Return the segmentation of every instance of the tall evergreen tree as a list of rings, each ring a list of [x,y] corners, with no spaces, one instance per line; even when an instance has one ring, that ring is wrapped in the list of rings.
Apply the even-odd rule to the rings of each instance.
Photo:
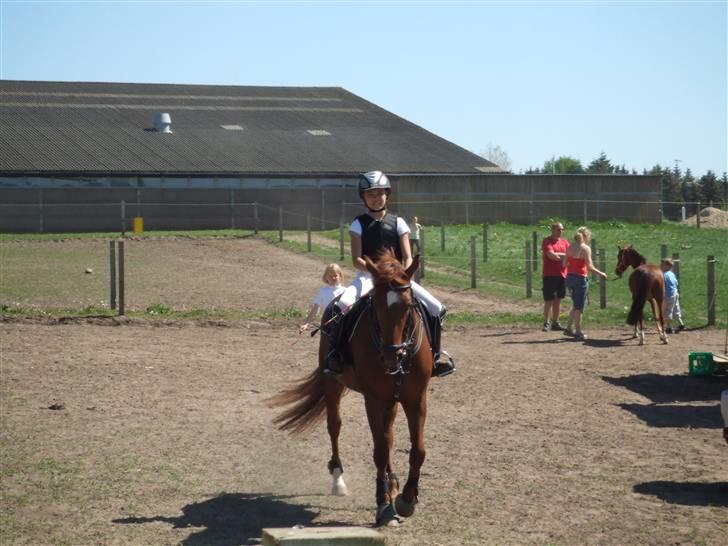
[[[728,206],[728,174],[725,170],[720,180],[721,192],[722,198],[722,202],[724,206]]]
[[[682,197],[680,184],[682,176],[678,164],[670,172],[667,168],[661,169],[661,173],[654,173],[663,175],[662,189],[663,211],[666,217],[674,220],[680,218],[681,205]]]
[[[717,177],[714,172],[708,169],[707,173],[700,178],[698,185],[701,202],[707,205],[711,203],[714,205],[720,205],[722,201],[721,196],[720,188]]]
[[[695,184],[695,180],[689,167],[685,172],[680,185],[681,189],[681,194],[683,202],[688,203],[693,203],[698,201],[698,194],[697,189]]]
[[[614,172],[614,167],[610,161],[607,157],[605,152],[601,152],[598,158],[594,159],[587,168],[586,172],[592,174],[610,174]]]

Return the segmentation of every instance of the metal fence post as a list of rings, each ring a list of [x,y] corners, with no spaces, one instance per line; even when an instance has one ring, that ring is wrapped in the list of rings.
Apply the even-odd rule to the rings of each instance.
[[[532,281],[531,258],[531,246],[530,242],[526,239],[525,246],[525,260],[526,282],[526,297],[531,299],[532,295]]]
[[[471,236],[471,243],[470,247],[471,259],[471,288],[477,288],[476,276],[477,278],[476,259],[477,261],[476,252],[476,236]]]
[[[710,255],[707,258],[707,305],[708,325],[710,326],[715,325],[715,260],[714,256]]]
[[[600,309],[606,309],[606,304],[607,280],[604,278],[600,278]],[[602,272],[606,272],[605,249],[599,249],[598,253],[599,267]]]

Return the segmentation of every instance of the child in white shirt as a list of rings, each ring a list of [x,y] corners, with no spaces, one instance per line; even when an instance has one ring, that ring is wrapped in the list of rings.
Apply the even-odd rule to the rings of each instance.
[[[342,284],[343,274],[341,269],[338,264],[332,263],[327,265],[321,278],[325,284],[318,292],[313,301],[307,317],[305,319],[304,323],[299,326],[299,333],[306,331],[310,326],[320,310],[323,311],[329,304],[332,300],[344,292],[345,288]]]

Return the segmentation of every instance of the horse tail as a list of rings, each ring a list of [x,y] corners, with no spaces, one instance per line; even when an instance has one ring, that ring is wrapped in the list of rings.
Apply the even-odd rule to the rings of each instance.
[[[633,301],[627,317],[627,324],[635,326],[643,315],[643,309],[647,298],[648,280],[648,276],[636,270],[633,272],[634,282],[632,284]]]
[[[279,429],[295,434],[303,433],[309,430],[322,420],[326,412],[326,378],[318,367],[310,374],[291,387],[273,396],[266,401],[270,407],[292,406],[274,418],[273,422],[278,425]]]

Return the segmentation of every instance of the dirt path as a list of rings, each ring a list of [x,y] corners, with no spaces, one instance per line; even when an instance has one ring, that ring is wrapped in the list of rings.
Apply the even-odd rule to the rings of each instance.
[[[331,498],[327,470],[329,444],[324,425],[304,437],[292,438],[271,426],[274,414],[264,399],[306,374],[315,366],[316,339],[295,334],[295,322],[251,321],[206,323],[97,320],[51,323],[0,321],[0,476],[0,544],[163,544],[212,545],[257,544],[261,528],[300,525],[369,525],[373,520],[374,479],[369,432],[359,395],[344,398],[343,458],[351,497]],[[397,530],[386,530],[388,545],[533,544],[584,545],[666,544],[723,545],[728,527],[728,447],[722,439],[718,400],[728,376],[688,377],[687,352],[723,350],[724,331],[696,330],[672,336],[668,347],[649,334],[646,347],[637,347],[626,329],[594,330],[587,344],[575,343],[555,332],[506,327],[495,329],[450,329],[445,339],[460,368],[456,375],[431,383],[426,434],[427,450],[417,514]],[[165,298],[176,306],[208,301],[226,305],[224,290],[252,308],[271,309],[270,294],[278,292],[280,305],[305,303],[318,286],[321,263],[254,240],[222,240],[193,246],[184,241],[158,241],[143,245],[148,267],[173,262],[164,275]],[[406,474],[408,444],[403,416],[396,426],[394,461],[399,474]],[[269,274],[287,268],[295,273],[283,279]]]

